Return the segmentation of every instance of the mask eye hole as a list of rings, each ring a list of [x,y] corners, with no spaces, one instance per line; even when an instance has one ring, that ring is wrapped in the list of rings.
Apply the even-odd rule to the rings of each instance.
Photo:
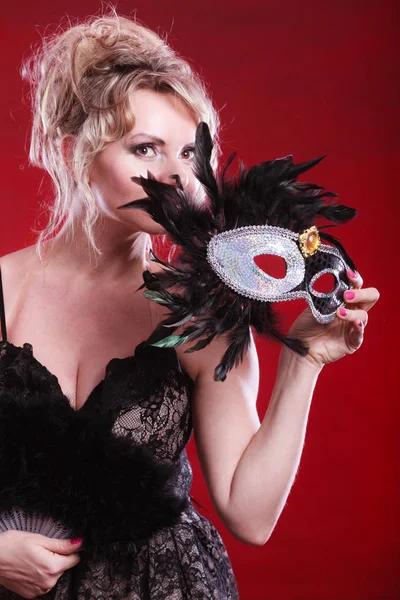
[[[311,294],[317,297],[322,298],[331,297],[335,295],[340,285],[338,273],[334,269],[326,268],[319,272],[314,275],[308,284],[308,288]],[[321,285],[323,285],[323,291],[319,291]]]
[[[271,277],[278,279],[285,279],[287,271],[286,261],[280,256],[275,255],[271,254],[261,254],[254,257],[254,261],[257,266],[264,272]]]
[[[313,291],[321,293],[330,293],[335,290],[336,284],[335,277],[330,273],[325,273],[316,280],[312,286]]]

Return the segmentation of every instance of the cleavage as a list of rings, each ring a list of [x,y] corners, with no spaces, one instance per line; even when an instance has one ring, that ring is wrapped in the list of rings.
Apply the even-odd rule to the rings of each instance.
[[[106,374],[106,370],[110,362],[115,358],[125,358],[134,354],[134,348],[130,347],[126,353],[121,353],[117,356],[105,356],[104,353],[99,358],[96,363],[87,359],[80,364],[71,366],[70,372],[66,371],[66,365],[65,360],[63,363],[43,360],[40,352],[33,345],[33,353],[36,360],[57,378],[61,390],[63,394],[68,400],[74,410],[80,410],[85,404],[97,386],[104,381]],[[62,368],[63,375],[58,375]]]

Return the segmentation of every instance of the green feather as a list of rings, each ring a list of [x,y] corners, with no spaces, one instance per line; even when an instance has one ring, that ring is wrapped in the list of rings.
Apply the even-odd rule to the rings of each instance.
[[[190,335],[183,336],[175,335],[170,335],[155,343],[151,344],[153,346],[164,348],[169,348],[179,346],[185,343],[190,337]]]
[[[143,293],[144,297],[150,300],[163,305],[169,306],[170,302],[170,300],[166,299],[164,295],[157,291],[145,290]]]

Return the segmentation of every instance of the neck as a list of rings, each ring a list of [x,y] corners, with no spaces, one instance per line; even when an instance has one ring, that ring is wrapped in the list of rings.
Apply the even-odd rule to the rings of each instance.
[[[45,262],[55,264],[62,267],[64,271],[70,271],[77,275],[83,276],[91,279],[104,278],[111,280],[116,280],[128,277],[141,280],[143,271],[149,267],[148,250],[148,235],[142,232],[132,233],[132,229],[113,220],[107,218],[95,231],[95,238],[96,244],[101,254],[96,253],[88,241],[85,233],[79,224],[74,233],[74,238],[69,240],[63,232],[45,245]]]

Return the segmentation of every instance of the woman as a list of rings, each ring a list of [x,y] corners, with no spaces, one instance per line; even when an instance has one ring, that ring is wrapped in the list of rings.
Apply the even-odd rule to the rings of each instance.
[[[27,341],[33,346],[34,358],[25,346],[24,359],[61,393],[79,415],[87,408],[86,418],[102,410],[110,379],[120,376],[127,380],[124,403],[140,389],[136,404],[113,420],[113,432],[152,450],[157,459],[179,465],[179,485],[187,497],[192,479],[184,448],[193,428],[200,460],[215,508],[233,535],[247,544],[262,545],[269,539],[286,501],[299,464],[314,385],[324,365],[360,348],[369,311],[380,295],[375,288],[362,289],[362,276],[349,272],[349,278],[355,289],[346,298],[349,308],[329,325],[319,325],[306,308],[289,332],[309,344],[309,354],[302,358],[283,347],[271,402],[261,425],[257,416],[258,366],[254,342],[240,367],[233,370],[223,384],[214,381],[214,369],[224,349],[223,341],[216,341],[201,351],[186,355],[184,344],[173,354],[157,348],[148,353],[137,350],[161,319],[164,312],[136,292],[146,268],[155,268],[147,262],[151,236],[164,233],[143,211],[120,211],[117,207],[143,197],[143,189],[129,178],[150,172],[158,179],[174,185],[179,177],[185,189],[202,201],[202,191],[191,170],[196,126],[201,121],[207,122],[215,142],[218,138],[218,118],[205,89],[191,69],[156,34],[133,21],[112,15],[77,25],[47,41],[26,66],[25,75],[32,83],[33,119],[30,161],[48,171],[55,185],[56,195],[47,228],[39,235],[38,244],[0,259],[4,296],[3,341],[0,363],[20,356]],[[113,571],[118,555],[108,561],[87,560],[83,551],[85,539],[58,540],[44,535],[12,530],[0,534],[0,599],[44,595],[49,598],[172,598],[214,598],[218,600],[238,598],[235,579],[223,544],[215,528],[188,503],[173,525],[158,528],[130,557],[129,572],[121,575]],[[152,389],[152,377],[163,390]],[[71,453],[78,441],[71,437]]]

